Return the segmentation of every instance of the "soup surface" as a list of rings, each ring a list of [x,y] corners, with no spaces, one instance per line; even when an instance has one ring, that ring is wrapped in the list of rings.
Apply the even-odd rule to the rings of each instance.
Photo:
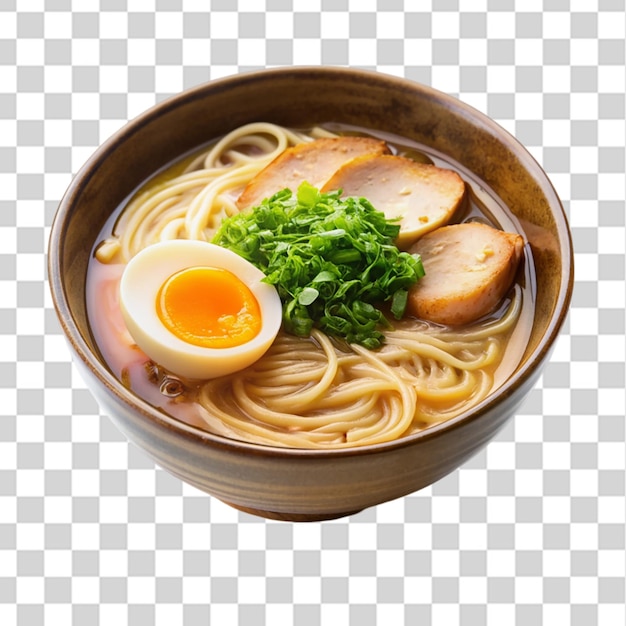
[[[280,330],[269,350],[251,365],[234,373],[205,380],[186,378],[169,371],[138,348],[124,321],[120,303],[120,282],[128,262],[142,250],[158,241],[184,239],[211,241],[225,219],[240,212],[237,202],[249,182],[287,148],[319,138],[341,136],[366,136],[386,141],[390,153],[457,172],[465,182],[466,194],[449,223],[482,222],[505,232],[526,235],[512,213],[489,188],[458,164],[436,152],[401,137],[334,124],[298,131],[261,123],[238,129],[216,142],[178,160],[147,181],[115,212],[99,236],[87,277],[87,308],[93,335],[105,362],[126,387],[155,407],[180,420],[224,436],[268,445],[310,448],[337,448],[380,443],[403,437],[461,414],[482,401],[508,378],[520,362],[532,325],[534,281],[533,257],[527,244],[514,283],[495,310],[470,324],[449,327],[406,315],[396,320],[385,305],[380,306],[388,322],[381,347],[372,350],[314,328],[306,338]]]

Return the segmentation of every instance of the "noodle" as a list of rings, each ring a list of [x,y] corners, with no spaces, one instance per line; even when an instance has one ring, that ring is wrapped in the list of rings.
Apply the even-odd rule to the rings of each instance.
[[[195,402],[208,429],[227,436],[268,445],[308,448],[333,448],[374,444],[397,439],[458,415],[482,401],[493,388],[495,371],[502,361],[506,343],[522,312],[522,289],[517,285],[502,317],[462,330],[438,327],[412,319],[385,333],[386,342],[377,352],[339,342],[315,329],[307,340],[280,332],[270,350],[251,367],[226,377],[206,381],[194,389],[188,386],[186,402]],[[271,124],[255,123],[237,129],[182,165],[167,171],[133,197],[114,225],[113,233],[96,248],[96,259],[102,263],[126,263],[140,250],[157,241],[179,238],[209,240],[223,218],[237,212],[236,199],[243,186],[287,147],[319,137],[335,135],[319,128],[305,134]]]
[[[456,416],[485,398],[491,389],[493,380],[486,368],[500,360],[505,339],[517,321],[521,307],[521,293],[517,287],[512,303],[504,317],[459,338],[459,332],[429,328],[421,331],[393,330],[386,333],[387,344],[376,353],[353,344],[347,352],[345,346],[337,345],[319,331],[313,331],[310,341],[281,333],[269,352],[253,366],[228,378],[209,381],[200,388],[198,400],[209,414],[219,416],[239,438],[280,446],[319,447],[323,440],[325,447],[364,445],[391,440]],[[380,398],[385,398],[383,411]]]

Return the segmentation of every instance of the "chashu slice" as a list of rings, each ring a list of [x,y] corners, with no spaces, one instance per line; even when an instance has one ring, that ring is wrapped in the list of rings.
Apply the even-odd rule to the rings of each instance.
[[[456,172],[429,164],[419,163],[406,157],[387,155],[369,155],[356,158],[346,163],[327,181],[322,190],[327,191],[343,189],[343,196],[354,196],[363,197],[370,201],[376,209],[383,212],[388,219],[399,218],[400,230],[396,243],[399,248],[406,249],[420,237],[449,221],[464,197],[465,183]]]
[[[420,254],[426,275],[409,291],[407,311],[419,318],[446,325],[463,325],[474,321],[495,310],[513,283],[523,251],[523,240],[520,235],[501,231],[482,223],[470,222],[442,227],[424,236],[409,251]]]
[[[298,144],[285,150],[251,180],[244,189],[237,201],[238,208],[242,209],[260,204],[262,200],[285,188],[295,191],[300,184],[305,181],[317,188],[321,188],[334,172],[346,162],[358,156],[390,153],[389,148],[385,142],[374,138],[354,136],[332,138],[322,138],[309,142]]]

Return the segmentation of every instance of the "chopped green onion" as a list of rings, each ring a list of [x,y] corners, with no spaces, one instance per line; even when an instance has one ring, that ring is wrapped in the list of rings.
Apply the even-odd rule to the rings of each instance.
[[[425,274],[419,255],[402,252],[392,243],[399,232],[399,224],[389,220],[366,199],[353,197],[341,198],[341,191],[322,193],[308,183],[302,183],[294,196],[287,188],[264,200],[259,206],[225,219],[212,241],[232,250],[266,273],[265,282],[275,285],[283,303],[283,323],[286,331],[299,336],[308,336],[314,327],[371,349],[377,348],[385,341],[382,329],[390,324],[376,304],[389,302],[392,315],[398,320],[404,315],[408,298],[408,289]]]

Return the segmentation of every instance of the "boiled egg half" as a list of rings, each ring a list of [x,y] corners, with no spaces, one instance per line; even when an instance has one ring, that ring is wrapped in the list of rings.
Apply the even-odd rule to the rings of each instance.
[[[122,275],[120,286],[120,303],[124,321],[136,345],[152,360],[174,374],[193,379],[208,379],[232,373],[251,365],[267,351],[279,330],[282,317],[282,305],[275,287],[262,282],[264,273],[231,250],[207,242],[191,240],[173,240],[153,244],[142,250],[129,261]]]

